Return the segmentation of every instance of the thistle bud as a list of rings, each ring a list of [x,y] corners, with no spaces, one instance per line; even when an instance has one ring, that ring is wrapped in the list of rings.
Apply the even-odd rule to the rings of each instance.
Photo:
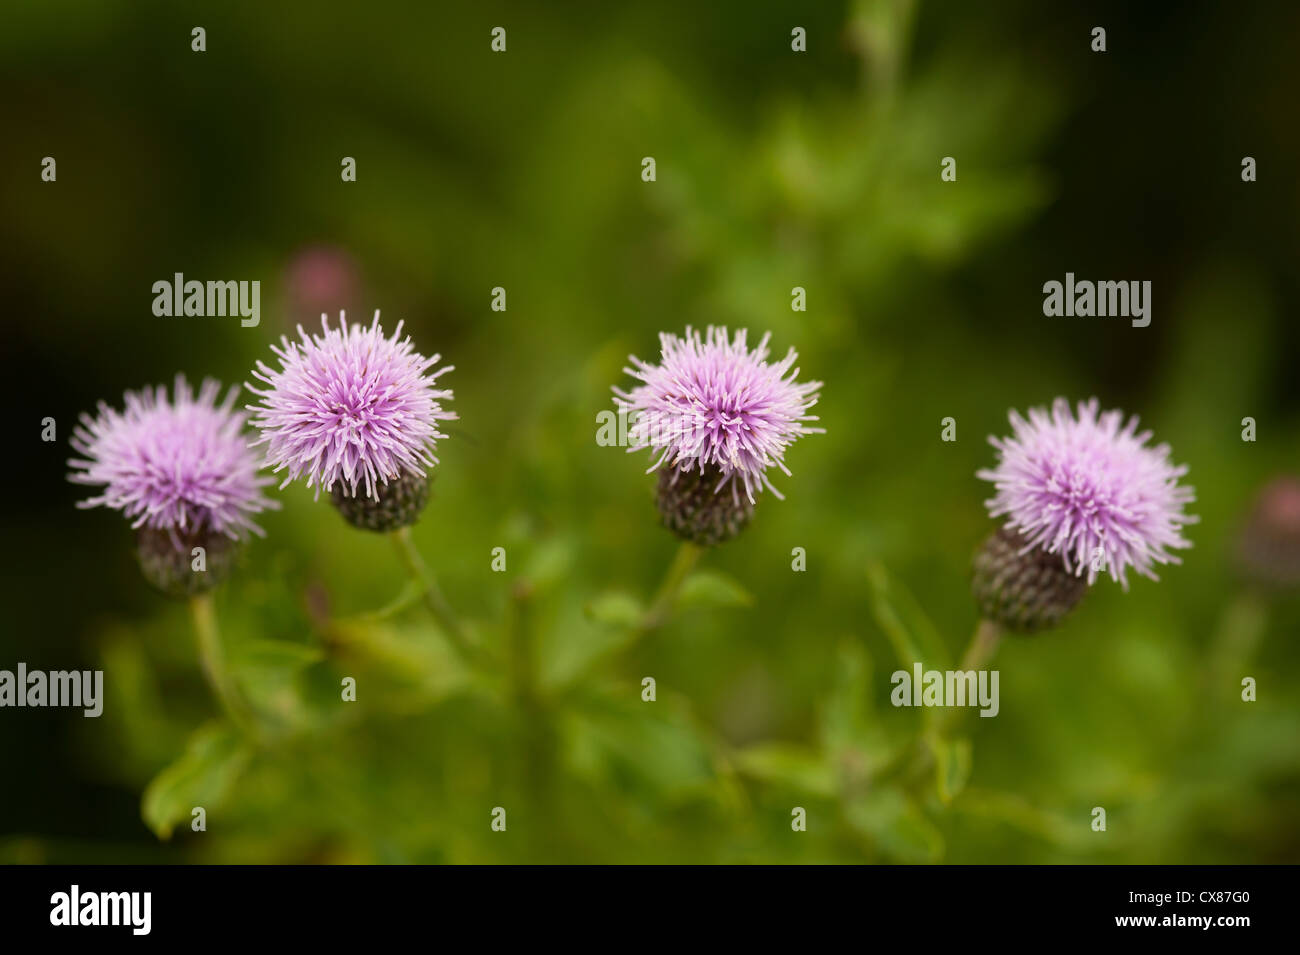
[[[754,507],[731,481],[719,489],[724,475],[714,466],[703,466],[689,471],[666,468],[660,470],[656,503],[664,525],[679,537],[703,547],[711,547],[736,537],[751,520]]]
[[[179,598],[187,597],[210,590],[231,574],[238,554],[239,542],[225,535],[213,532],[206,528],[195,530],[144,528],[137,533],[137,555],[143,576],[154,587],[166,595]]]
[[[1016,532],[1003,528],[986,539],[974,558],[972,591],[983,616],[1014,632],[1028,633],[1056,626],[1081,599],[1088,588],[1087,579],[1069,572],[1059,554],[1052,554],[1038,547],[1026,548],[1026,540]]]
[[[350,489],[341,481],[335,485],[332,491],[333,504],[348,523],[360,529],[378,532],[388,532],[416,523],[429,498],[429,477],[403,472],[400,476],[385,483],[376,483],[374,488],[376,497],[369,497],[359,488],[355,494],[348,494]]]

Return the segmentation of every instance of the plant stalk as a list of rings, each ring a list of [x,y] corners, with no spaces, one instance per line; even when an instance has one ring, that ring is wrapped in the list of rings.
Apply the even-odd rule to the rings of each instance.
[[[403,527],[390,533],[400,557],[409,575],[421,590],[421,598],[436,620],[451,644],[467,663],[480,664],[486,662],[486,653],[473,642],[441,590],[434,576],[425,563],[414,542],[409,527]]]
[[[249,735],[255,735],[255,722],[251,712],[226,667],[217,622],[213,597],[210,591],[190,597],[190,606],[197,637],[200,664],[206,679],[215,696],[226,714],[239,729]]]
[[[649,609],[642,618],[638,626],[638,635],[642,636],[659,628],[671,617],[685,580],[697,564],[704,551],[702,547],[689,541],[682,541],[668,568]]]

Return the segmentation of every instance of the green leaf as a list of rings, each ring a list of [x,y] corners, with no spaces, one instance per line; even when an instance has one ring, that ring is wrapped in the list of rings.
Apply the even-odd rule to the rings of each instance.
[[[576,547],[568,537],[552,537],[542,541],[531,552],[523,563],[522,574],[532,585],[535,593],[542,593],[547,591],[553,586],[569,577],[574,563]]]
[[[754,598],[744,587],[728,575],[712,570],[702,570],[692,574],[684,581],[678,600],[678,608],[685,609],[695,607],[747,607],[753,604]]]
[[[622,591],[610,590],[599,595],[582,606],[580,614],[577,607],[566,607],[560,617],[538,634],[539,679],[544,686],[554,689],[569,685],[596,666],[622,650],[637,638],[645,610],[640,600]]]
[[[251,755],[251,748],[234,728],[226,724],[210,723],[201,727],[193,734],[180,758],[157,775],[145,789],[142,799],[142,818],[160,839],[168,839],[179,820],[190,818],[194,808],[201,807],[210,812],[219,807],[243,771]]]
[[[276,640],[255,639],[238,644],[231,649],[232,662],[238,666],[243,666],[294,671],[307,667],[323,659],[324,653],[320,647],[307,644]]]
[[[832,663],[831,682],[825,701],[819,710],[819,726],[822,741],[832,749],[853,745],[862,745],[867,738],[872,727],[869,716],[871,709],[869,688],[872,684],[872,666],[869,654],[857,639],[849,638],[841,642]]]
[[[631,628],[639,624],[645,609],[639,599],[625,592],[617,591],[607,591],[586,604],[584,614],[591,621],[614,628]]]
[[[113,755],[114,768],[133,780],[174,755],[184,743],[186,730],[169,721],[157,680],[138,634],[109,630],[102,641],[103,669],[114,678],[105,685],[110,697],[104,712],[113,718],[127,745],[122,753]]]
[[[893,788],[873,791],[847,804],[844,811],[848,824],[880,851],[895,860],[906,863],[926,863],[938,861],[944,853],[944,843],[942,835],[916,804],[899,790]]]
[[[743,749],[734,755],[735,764],[742,773],[760,781],[784,786],[809,794],[830,798],[836,794],[837,786],[834,772],[822,757],[814,751],[793,744],[779,743],[765,743]]]
[[[362,623],[354,620],[337,622],[333,632],[341,651],[356,656],[358,665],[367,665],[381,671],[385,684],[384,693],[378,697],[378,705],[393,711],[419,708],[439,702],[462,692],[472,692],[480,688],[476,677],[444,639],[423,622],[400,624],[390,622]]]
[[[947,806],[963,790],[969,780],[972,768],[972,743],[968,738],[951,739],[935,736],[928,741],[935,760],[937,793],[941,802]]]
[[[953,804],[953,810],[988,821],[1001,823],[1031,834],[1062,848],[1078,850],[1095,846],[1088,820],[1067,819],[1058,813],[1042,809],[1032,804],[1020,794],[970,787]]]
[[[717,778],[714,756],[703,729],[691,717],[685,704],[661,696],[656,703],[640,702],[638,689],[631,698],[622,700],[593,696],[581,701],[580,707],[561,720],[564,759],[573,772],[594,784],[618,789],[643,788],[674,801],[702,792]]]
[[[369,623],[383,621],[400,613],[420,602],[424,594],[424,587],[420,582],[413,580],[408,580],[396,597],[387,604],[376,610],[356,614],[351,619],[361,623]]]
[[[889,640],[900,663],[909,670],[919,661],[925,669],[947,670],[950,660],[946,646],[933,624],[909,592],[878,562],[871,562],[866,569],[871,589],[870,598],[874,618]]]
[[[324,660],[325,652],[320,646],[283,640],[251,639],[230,643],[231,666],[248,701],[264,723],[263,729],[274,735],[293,726],[301,726],[305,716],[302,697],[298,690],[298,680],[305,671]]]

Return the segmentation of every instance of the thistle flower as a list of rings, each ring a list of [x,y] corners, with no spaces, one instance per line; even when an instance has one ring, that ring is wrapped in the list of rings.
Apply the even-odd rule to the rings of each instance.
[[[205,379],[196,397],[182,374],[177,376],[170,401],[165,386],[125,393],[125,410],[121,412],[100,401],[96,418],[83,413],[69,443],[82,458],[69,459],[71,483],[103,487],[102,493],[78,503],[79,508],[106,507],[121,511],[139,533],[140,556],[147,578],[168,592],[201,590],[216,583],[234,550],[229,542],[262,532],[251,516],[279,505],[265,498],[260,489],[271,481],[257,476],[258,464],[243,432],[245,414],[232,410],[239,386],[233,386],[218,406],[219,382]],[[190,553],[193,546],[204,546],[220,567],[209,566],[205,576],[191,573]]]
[[[384,336],[377,311],[372,326],[348,325],[342,312],[338,328],[331,328],[327,316],[322,316],[322,334],[309,336],[300,326],[297,343],[282,337],[280,347],[272,347],[282,366],[276,371],[259,361],[252,375],[268,386],[265,390],[247,386],[262,402],[248,407],[262,436],[254,445],[266,444],[266,466],[288,471],[281,488],[304,475],[316,492],[337,490],[336,497],[357,498],[359,490],[377,508],[394,483],[404,478],[427,482],[426,468],[436,464],[435,443],[447,436],[438,430],[438,422],[457,418],[439,403],[452,398],[452,391],[436,388],[437,379],[454,368],[449,365],[430,372],[442,356],[426,358],[415,351],[409,336],[402,340],[400,321],[391,337]],[[390,515],[400,523],[377,526],[368,511],[358,525],[383,531],[414,522],[419,511],[402,508]],[[360,514],[366,505],[359,504],[344,514]]]
[[[1194,489],[1178,484],[1189,469],[1169,463],[1169,446],[1147,447],[1151,432],[1137,432],[1138,418],[1132,417],[1125,423],[1118,409],[1099,414],[1096,398],[1078,404],[1078,418],[1073,417],[1066,399],[1055,400],[1050,415],[1043,409],[1030,409],[1028,421],[1013,410],[1010,416],[1014,437],[988,439],[999,452],[998,466],[978,472],[977,476],[994,484],[998,494],[987,503],[992,517],[1007,516],[1006,527],[1020,532],[1028,545],[1060,555],[1067,570],[1093,583],[1099,570],[1105,570],[1127,590],[1127,569],[1157,580],[1153,565],[1182,562],[1168,550],[1191,547],[1180,528],[1198,519],[1183,512],[1184,505],[1195,500]]]
[[[1096,398],[1078,404],[1076,418],[1065,399],[1056,399],[1051,410],[1031,409],[1028,419],[1011,412],[1012,438],[989,438],[999,455],[997,467],[976,472],[978,477],[993,483],[998,493],[986,503],[992,517],[1007,516],[999,543],[985,545],[984,573],[976,560],[976,595],[986,607],[992,601],[989,568],[996,566],[1007,581],[1007,542],[1015,542],[1015,555],[1026,567],[1031,560],[1042,569],[1041,553],[1057,558],[1064,573],[1091,583],[1105,570],[1127,590],[1127,570],[1158,580],[1154,565],[1181,562],[1170,550],[1191,547],[1180,530],[1197,519],[1184,513],[1184,505],[1194,500],[1194,489],[1178,484],[1188,467],[1170,464],[1168,445],[1147,446],[1151,432],[1139,432],[1136,416],[1125,422],[1121,411],[1100,412]],[[1036,592],[1053,595],[1054,603],[1031,612],[1021,609],[1042,626],[1057,619],[1084,594],[1060,583]],[[1068,607],[1060,602],[1072,597]]]
[[[824,431],[808,424],[819,419],[806,413],[817,403],[821,382],[797,382],[796,353],[792,348],[780,362],[768,363],[770,334],[750,350],[743,328],[730,337],[726,328],[708,327],[704,336],[688,326],[684,337],[661,333],[661,363],[656,366],[632,356],[626,373],[643,382],[629,391],[614,388],[615,404],[629,416],[629,451],[650,449],[656,458],[649,472],[666,464],[673,477],[660,481],[660,508],[668,525],[681,534],[684,528],[705,526],[732,528],[719,539],[734,535],[744,525],[755,502],[755,493],[765,489],[782,498],[767,476],[773,466],[790,475],[783,458],[787,448],[801,436]],[[701,520],[694,512],[705,505],[715,512]],[[690,486],[690,493],[680,493],[682,480]],[[717,512],[718,507],[730,509],[728,515]],[[720,501],[708,500],[711,495],[724,496]]]

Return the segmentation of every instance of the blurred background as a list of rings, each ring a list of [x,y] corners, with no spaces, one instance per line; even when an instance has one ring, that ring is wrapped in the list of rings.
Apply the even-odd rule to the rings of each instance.
[[[9,426],[0,668],[104,668],[107,702],[99,720],[61,709],[0,710],[0,860],[11,862],[1295,862],[1300,856],[1300,604],[1295,586],[1260,586],[1237,558],[1260,489],[1300,467],[1297,306],[1299,9],[1265,3],[1180,5],[904,2],[568,4],[34,2],[11,0],[0,14],[0,78],[9,95],[0,156],[0,270]],[[330,624],[386,605],[405,582],[390,541],[355,531],[302,487],[288,489],[215,602],[233,671],[272,732],[256,745],[227,728],[199,670],[188,609],[149,590],[133,561],[131,531],[117,513],[74,509],[84,490],[65,481],[76,415],[178,372],[240,384],[280,335],[339,311],[406,324],[419,349],[453,363],[456,421],[415,539],[456,608],[507,662],[497,673],[466,671],[419,607],[337,633]],[[1001,712],[946,742],[934,778],[886,779],[883,771],[922,731],[923,713],[889,706],[890,674],[916,657],[951,666],[977,623],[968,581],[971,553],[992,529],[976,469],[990,464],[1009,409],[1048,404],[1057,394],[1125,409],[1171,446],[1198,493],[1186,562],[1124,591],[1103,580],[1059,630],[1001,646]],[[745,535],[707,556],[669,624],[641,643],[625,632],[672,560],[676,541],[657,524],[647,459],[596,445],[596,421],[630,354],[654,358],[659,330],[747,326],[826,385],[818,410],[829,433],[800,441]],[[1070,271],[1080,278],[1152,281],[1152,323],[1043,317],[1041,285]],[[154,317],[152,283],[185,277],[261,281],[262,320]],[[1294,507],[1262,534],[1297,547]],[[339,701],[342,677],[357,679],[357,703]],[[57,158],[57,183],[40,181],[42,157]],[[1257,702],[1240,701],[1241,677],[1257,679]],[[191,807],[207,809],[207,832],[190,831]],[[57,419],[58,442],[39,440],[42,418]],[[492,808],[508,810],[507,833],[490,831]],[[1258,182],[1241,181],[1242,157],[1258,160]],[[1107,28],[1107,52],[1091,52],[1092,27]],[[340,181],[342,157],[356,157],[357,182]],[[957,182],[939,180],[944,156],[957,158]],[[658,701],[641,702],[642,677],[657,679]],[[793,806],[807,809],[807,832],[790,831]],[[492,548],[506,548],[507,573],[490,571]],[[790,310],[792,287],[807,289],[807,312]],[[793,27],[807,29],[807,53],[791,52]],[[642,157],[656,157],[657,182],[641,181]],[[507,29],[507,52],[490,51],[494,26]],[[192,27],[205,27],[207,52],[191,51]],[[957,441],[940,441],[943,417],[956,418]],[[792,548],[806,548],[807,571],[791,571]],[[1107,809],[1107,832],[1090,829],[1095,806]]]

